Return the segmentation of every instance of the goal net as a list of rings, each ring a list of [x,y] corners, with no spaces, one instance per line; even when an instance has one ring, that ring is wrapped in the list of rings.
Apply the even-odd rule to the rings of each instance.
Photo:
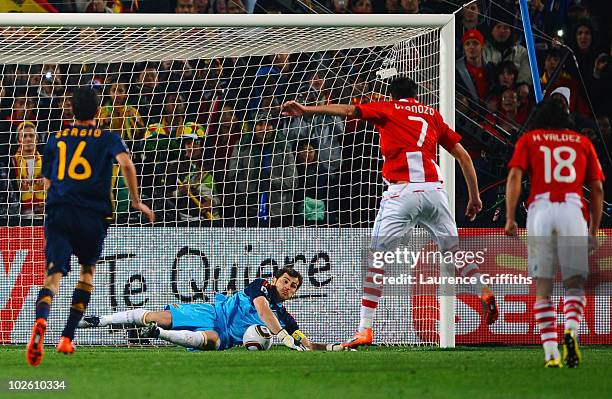
[[[360,121],[321,116],[298,118],[281,117],[280,104],[291,99],[308,104],[342,103],[357,104],[385,99],[389,79],[406,75],[418,82],[420,101],[440,110],[452,124],[453,25],[451,16],[392,16],[343,19],[338,16],[278,16],[205,19],[155,16],[56,16],[33,20],[34,16],[0,16],[2,95],[0,133],[0,295],[0,343],[25,343],[29,337],[37,292],[44,279],[44,194],[40,172],[44,145],[49,136],[68,127],[72,121],[70,94],[76,87],[86,85],[97,91],[100,99],[99,125],[120,133],[130,149],[137,168],[142,199],[154,210],[158,221],[151,226],[129,207],[127,188],[118,170],[114,173],[112,194],[115,211],[95,277],[95,290],[87,313],[100,315],[138,307],[160,311],[165,304],[213,302],[215,293],[238,291],[256,277],[270,278],[275,269],[291,264],[304,275],[304,285],[287,305],[305,333],[318,341],[333,342],[349,338],[357,327],[370,233],[384,186],[377,137],[372,125]],[[376,341],[383,344],[439,344],[439,304],[436,287],[402,286],[382,298],[375,321]],[[78,278],[78,264],[73,258],[72,270],[53,302],[47,335],[49,343],[57,339],[67,318],[72,290]],[[77,343],[111,345],[146,344],[129,325],[106,329],[77,331]],[[408,245],[416,250],[430,244],[426,233],[417,229]],[[431,275],[437,274],[437,266],[429,265]]]

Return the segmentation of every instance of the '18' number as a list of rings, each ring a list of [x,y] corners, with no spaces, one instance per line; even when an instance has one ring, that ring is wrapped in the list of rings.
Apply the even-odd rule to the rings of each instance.
[[[544,155],[544,177],[545,183],[550,183],[553,179],[557,182],[566,183],[573,183],[576,179],[576,171],[573,164],[576,159],[577,154],[573,148],[566,146],[555,147],[552,151],[549,147],[541,146],[539,148]],[[555,164],[553,168],[553,159]]]

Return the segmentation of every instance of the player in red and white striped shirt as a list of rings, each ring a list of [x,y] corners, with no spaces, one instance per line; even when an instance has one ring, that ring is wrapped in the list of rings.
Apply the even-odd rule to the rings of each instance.
[[[521,181],[524,174],[530,174],[531,186],[528,201],[528,215],[527,220],[529,273],[536,278],[536,301],[534,307],[534,315],[538,324],[545,353],[545,367],[563,367],[557,341],[556,310],[551,298],[555,266],[559,264],[565,287],[564,308],[565,319],[564,348],[563,362],[569,367],[577,367],[581,359],[577,337],[578,329],[583,316],[586,303],[584,285],[588,272],[588,255],[589,239],[592,246],[597,246],[596,237],[602,214],[604,176],[595,150],[589,138],[569,129],[571,123],[568,113],[558,99],[550,98],[540,104],[529,131],[522,135],[516,144],[514,153],[510,162],[506,193],[506,234],[517,235],[515,211],[521,192]],[[583,194],[583,184],[588,184],[590,192],[590,224],[587,228],[588,212]]]
[[[472,221],[483,206],[479,196],[476,174],[470,156],[459,142],[462,138],[446,124],[438,111],[417,101],[417,84],[409,78],[398,78],[390,83],[389,88],[392,100],[355,105],[332,104],[317,106],[305,106],[294,101],[283,104],[283,115],[294,116],[321,114],[367,120],[374,124],[380,135],[380,145],[383,161],[382,175],[388,187],[383,196],[373,229],[371,247],[372,252],[393,250],[401,239],[418,224],[427,229],[443,252],[457,249],[458,235],[456,224],[449,209],[448,200],[437,161],[437,150],[439,144],[456,158],[466,179],[469,195],[466,214]],[[353,339],[344,344],[349,347],[372,344],[372,324],[375,311],[382,294],[382,286],[373,281],[375,275],[385,274],[383,268],[371,266],[365,276],[359,330]],[[499,317],[495,299],[489,288],[479,282],[476,287],[483,300],[486,323],[491,324]],[[479,281],[480,271],[474,263],[459,269],[462,277],[476,277]]]

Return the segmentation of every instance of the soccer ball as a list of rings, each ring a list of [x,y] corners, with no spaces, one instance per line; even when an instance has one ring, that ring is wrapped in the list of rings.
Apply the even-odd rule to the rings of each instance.
[[[269,330],[266,326],[258,325],[252,325],[248,327],[243,336],[243,344],[246,349],[255,351],[260,350],[266,350],[270,348],[272,343],[272,335]]]

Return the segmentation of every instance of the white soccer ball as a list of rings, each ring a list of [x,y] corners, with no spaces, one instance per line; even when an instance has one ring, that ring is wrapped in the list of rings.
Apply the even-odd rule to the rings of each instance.
[[[243,336],[243,344],[246,349],[256,351],[266,350],[270,348],[272,343],[272,334],[266,326],[258,325],[252,325],[248,327]]]

